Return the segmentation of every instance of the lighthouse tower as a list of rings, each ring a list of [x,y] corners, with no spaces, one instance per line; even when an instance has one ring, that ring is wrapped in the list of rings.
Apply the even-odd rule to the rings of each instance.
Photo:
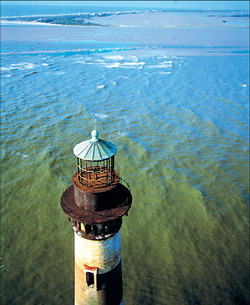
[[[98,138],[98,131],[94,130],[91,132],[92,138],[76,145],[73,150],[76,157],[77,165],[77,172],[73,175],[72,184],[62,195],[61,200],[61,207],[68,217],[74,231],[75,247],[75,305],[119,305],[123,303],[121,260],[120,237],[120,230],[122,223],[122,217],[128,214],[132,201],[132,197],[129,189],[120,183],[121,179],[114,168],[114,156],[117,150],[114,144]]]

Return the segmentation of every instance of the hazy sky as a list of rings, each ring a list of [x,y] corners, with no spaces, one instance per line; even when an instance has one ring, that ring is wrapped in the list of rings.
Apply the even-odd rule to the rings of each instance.
[[[31,5],[59,5],[66,6],[64,5],[77,6],[89,6],[112,7],[116,7],[120,8],[125,7],[151,8],[163,8],[186,9],[222,9],[249,10],[249,1],[200,1],[195,1],[2,1],[2,4],[9,4],[24,5],[24,4]]]

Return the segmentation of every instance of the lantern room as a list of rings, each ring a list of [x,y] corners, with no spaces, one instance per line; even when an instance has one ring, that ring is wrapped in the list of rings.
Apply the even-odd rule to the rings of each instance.
[[[115,145],[110,142],[103,140],[98,138],[99,134],[97,130],[93,130],[91,133],[91,139],[79,143],[74,147],[73,152],[77,159],[77,172],[75,177],[80,185],[86,189],[94,189],[103,188],[107,187],[111,185],[117,180],[116,173],[114,169],[114,156],[117,150]]]

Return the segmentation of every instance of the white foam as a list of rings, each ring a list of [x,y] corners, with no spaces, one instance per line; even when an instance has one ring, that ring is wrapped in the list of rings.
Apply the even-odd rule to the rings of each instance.
[[[137,56],[133,55],[130,56],[133,61],[138,61],[138,60]]]
[[[121,65],[120,68],[122,68],[126,69],[124,68],[129,69],[135,69],[138,67],[132,66],[127,66]]]
[[[30,156],[28,155],[26,155],[26,154],[21,157],[26,158]]]
[[[165,61],[160,64],[172,64],[172,61]]]
[[[172,66],[172,64],[159,64],[157,65],[149,65],[148,68],[154,68],[158,69],[165,68],[171,68]]]
[[[3,71],[10,71],[12,70],[8,67],[0,67],[0,70]]]
[[[11,64],[11,65],[4,67],[0,67],[1,71],[5,71],[22,70],[26,70],[24,69],[30,70],[36,67],[41,66],[48,66],[48,64],[46,63],[36,64],[28,62],[21,62],[17,64]]]
[[[241,84],[241,87],[248,87],[248,85],[246,84]]]
[[[107,114],[99,113],[94,113],[94,116],[100,118],[100,119],[104,119],[108,117],[108,115]]]
[[[31,69],[35,67],[35,64],[27,62],[25,62],[15,65],[21,68],[19,69]]]
[[[114,60],[123,60],[124,58],[124,57],[120,55],[115,55],[117,56],[113,55],[115,56],[104,56],[104,58]]]
[[[121,66],[122,65],[118,62],[117,62],[113,64],[108,64],[104,66],[107,68],[116,68]]]
[[[161,74],[165,75],[163,74],[167,75],[172,74],[172,72],[165,72],[161,71],[157,73]]]
[[[134,66],[145,65],[145,62],[126,62],[122,64],[125,66]]]
[[[76,60],[76,63],[86,64],[89,65],[104,64],[104,61],[100,59],[82,59],[78,58],[80,59]]]
[[[99,85],[95,87],[98,89],[104,89],[106,87],[103,85]]]
[[[6,67],[2,67],[1,70],[4,71],[20,70],[27,69],[31,69],[35,67],[35,64],[27,62],[20,62],[22,63],[14,64],[9,65],[11,66]]]
[[[140,69],[143,68],[144,64],[145,66],[145,62],[125,62],[122,64],[120,64],[120,67],[123,68],[130,68],[134,69],[136,68]]]

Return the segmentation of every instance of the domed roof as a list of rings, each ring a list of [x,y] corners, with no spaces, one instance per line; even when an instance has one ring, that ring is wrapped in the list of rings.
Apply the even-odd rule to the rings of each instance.
[[[77,157],[83,160],[92,161],[99,161],[107,159],[112,157],[117,151],[117,149],[115,145],[110,142],[103,140],[99,139],[98,136],[99,134],[97,130],[93,130],[91,133],[92,138],[88,140],[79,143],[74,147],[73,151],[76,157]]]

